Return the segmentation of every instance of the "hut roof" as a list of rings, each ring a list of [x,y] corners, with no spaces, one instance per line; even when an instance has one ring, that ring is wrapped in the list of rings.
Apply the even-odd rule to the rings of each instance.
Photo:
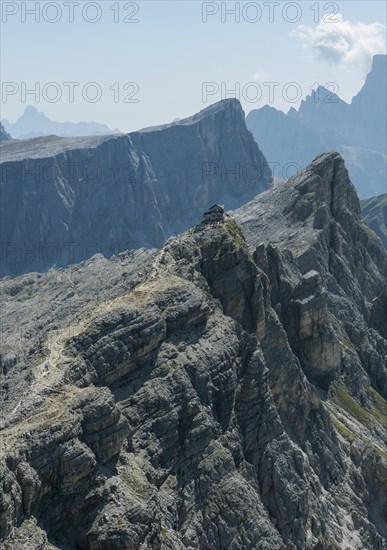
[[[224,212],[224,208],[222,206],[215,204],[209,208],[208,213],[211,213],[218,212],[223,214]]]

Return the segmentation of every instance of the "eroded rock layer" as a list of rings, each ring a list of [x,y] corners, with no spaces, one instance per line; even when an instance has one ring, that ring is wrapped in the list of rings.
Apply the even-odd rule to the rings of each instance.
[[[145,549],[386,549],[386,360],[387,346],[383,308],[387,255],[379,240],[367,231],[360,216],[359,203],[340,156],[334,153],[320,157],[297,178],[278,184],[222,224],[184,233],[153,254],[140,250],[108,260],[97,255],[83,265],[1,281],[4,315],[2,353],[2,394],[0,533],[3,549],[20,548]]]

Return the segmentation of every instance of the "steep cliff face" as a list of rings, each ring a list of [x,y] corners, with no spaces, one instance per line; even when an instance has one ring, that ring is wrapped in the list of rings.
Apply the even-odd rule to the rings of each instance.
[[[387,266],[386,258],[381,241],[368,229],[361,217],[359,202],[341,157],[336,153],[320,155],[301,175],[291,178],[287,184],[280,184],[240,210],[238,215],[250,246],[266,244],[269,264],[274,261],[274,270],[283,265],[286,275],[286,283],[274,284],[276,302],[286,330],[295,332],[289,336],[300,348],[297,353],[304,368],[317,378],[322,377],[320,383],[327,386],[331,380],[346,374],[341,359],[343,346],[348,357],[344,363],[348,365],[348,383],[352,391],[360,392],[364,384],[353,376],[354,366],[359,360],[358,354],[353,352],[353,347],[361,346],[361,358],[375,387],[385,393],[383,342],[379,341],[379,336],[366,336],[370,305],[383,291]],[[312,293],[306,302],[298,296],[297,285],[309,287]],[[372,360],[373,353],[371,344],[374,339],[379,351],[379,359]],[[292,270],[287,266],[289,262],[283,255],[291,258]],[[313,361],[309,348],[317,354]],[[270,206],[274,201],[276,208]]]
[[[171,239],[157,252],[136,251],[108,260],[98,255],[82,265],[1,281],[5,318],[3,328],[1,405],[3,410],[1,441],[0,535],[4,549],[28,548],[32,541],[38,548],[131,549],[241,549],[384,549],[386,545],[386,491],[385,413],[387,341],[383,332],[385,316],[381,310],[387,255],[381,244],[364,227],[357,198],[341,158],[335,153],[318,158],[300,177],[275,186],[235,214],[235,219]]]
[[[385,154],[386,152],[386,133],[385,129],[386,123],[387,111],[385,99],[387,91],[387,55],[374,55],[372,68],[366,79],[365,84],[359,92],[352,100],[351,107],[353,111],[349,130],[353,135],[352,139],[362,147],[375,150]]]
[[[237,207],[268,187],[270,171],[262,154],[245,125],[244,116],[240,103],[235,100],[225,100],[206,109],[195,116],[170,125],[152,128],[126,135],[82,138],[67,138],[49,137],[2,144],[1,189],[2,275],[15,275],[34,270],[41,271],[53,266],[63,266],[84,260],[98,252],[107,256],[131,248],[160,246],[170,235],[185,230],[199,220],[205,208],[212,202],[224,203],[227,209]]]
[[[383,194],[366,200],[361,201],[362,214],[367,225],[381,240],[385,248],[387,248],[387,194]]]
[[[386,104],[385,99],[387,91],[387,55],[374,55],[372,67],[361,90],[353,98],[350,104],[345,103],[335,94],[321,86],[303,101],[302,101],[298,112],[293,109],[290,114],[301,123],[310,128],[317,128],[319,133],[326,136],[333,136],[339,143],[355,145],[368,150],[375,151],[386,155]]]

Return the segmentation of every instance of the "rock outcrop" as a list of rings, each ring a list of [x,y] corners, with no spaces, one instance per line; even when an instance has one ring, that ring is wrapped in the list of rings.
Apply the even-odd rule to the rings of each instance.
[[[268,187],[271,176],[267,163],[246,126],[243,111],[238,100],[229,99],[213,105],[193,117],[160,127],[150,128],[126,135],[70,138],[49,137],[1,144],[1,211],[2,259],[0,276],[21,274],[33,270],[42,271],[54,266],[61,267],[87,259],[99,251],[108,257],[124,250],[142,247],[159,247],[169,236],[187,229],[199,220],[208,205],[217,202],[231,209],[240,206]]]
[[[11,135],[5,131],[5,130],[2,124],[0,122],[0,142],[4,141],[8,141],[12,139]]]
[[[383,292],[387,255],[379,240],[367,231],[361,218],[359,202],[340,155],[334,153],[320,156],[298,177],[277,185],[235,213],[235,218],[170,239],[160,250],[150,253],[141,249],[108,260],[99,254],[81,265],[0,281],[4,315],[1,366],[1,448],[0,535],[3,549],[23,548],[142,549],[247,549],[382,550],[386,548],[386,410],[387,380],[385,366],[387,343],[382,329],[383,315],[376,303]]]

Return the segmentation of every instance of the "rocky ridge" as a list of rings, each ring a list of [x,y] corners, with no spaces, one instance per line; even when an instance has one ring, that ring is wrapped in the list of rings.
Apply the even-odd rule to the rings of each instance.
[[[277,185],[235,213],[225,224],[191,231],[168,241],[158,252],[134,251],[108,260],[99,255],[78,266],[0,281],[4,309],[1,394],[2,403],[0,533],[3,549],[35,548],[130,549],[138,548],[183,549],[382,549],[386,548],[386,382],[385,285],[387,255],[379,240],[367,230],[361,217],[359,202],[340,155],[333,153],[319,157],[299,176]]]

